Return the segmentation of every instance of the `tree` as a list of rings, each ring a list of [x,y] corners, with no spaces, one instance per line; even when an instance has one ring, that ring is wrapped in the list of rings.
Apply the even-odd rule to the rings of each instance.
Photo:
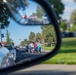
[[[66,20],[62,20],[60,26],[62,32],[65,32],[67,29],[67,21]]]
[[[71,31],[75,32],[74,31],[76,32],[76,10],[74,10],[71,15],[70,20],[70,21],[73,25],[73,28],[72,26]]]
[[[11,42],[12,46],[14,46],[16,44],[13,42]]]
[[[56,35],[53,25],[46,25],[41,27],[42,29],[42,34],[44,38],[45,43],[49,44],[48,45],[48,46],[52,46],[50,45],[54,42],[55,44],[56,40]]]
[[[62,15],[64,10],[64,3],[63,5],[62,0],[50,0],[48,1],[52,4],[50,5],[53,6],[55,12],[57,17],[58,22],[60,23],[61,19],[61,16],[59,15]]]
[[[13,44],[14,46],[14,43],[12,39],[10,37],[10,32],[9,34],[8,30],[6,30],[6,44]]]
[[[27,39],[23,39],[25,40],[21,41],[20,45],[23,46],[25,46],[28,42],[28,40]]]
[[[24,7],[29,5],[29,4],[27,0],[14,0],[10,1],[12,0],[7,0],[7,2],[10,6],[15,8],[20,7],[24,9],[26,8]]]
[[[36,41],[41,41],[42,40],[42,36],[41,33],[37,33],[35,37]]]
[[[15,44],[13,40],[11,39],[13,38],[10,38],[12,46],[16,45]]]
[[[29,41],[31,41],[35,40],[35,33],[34,32],[30,32],[29,39]]]
[[[32,16],[36,16],[37,14],[36,13],[32,13]]]
[[[40,18],[41,18],[44,13],[44,12],[41,6],[39,5],[37,5],[37,17]]]
[[[15,15],[13,14],[19,14],[19,10],[24,11],[26,10],[26,8],[29,4],[27,0],[7,0],[6,3],[12,12],[13,16]],[[26,15],[26,14],[25,13],[25,15]]]
[[[0,17],[1,29],[5,29],[3,28],[8,27],[10,22],[8,20],[10,16],[9,17],[9,12],[7,11],[5,6],[4,5],[2,1],[0,1]]]
[[[21,46],[25,46],[25,42],[23,40],[20,44]]]
[[[76,25],[73,25],[72,30],[71,28],[72,32],[76,32]]]
[[[76,10],[74,10],[71,15],[71,19],[70,19],[73,24],[76,24]]]

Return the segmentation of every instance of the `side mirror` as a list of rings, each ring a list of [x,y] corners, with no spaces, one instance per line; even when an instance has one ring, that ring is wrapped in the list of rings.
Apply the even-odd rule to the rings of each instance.
[[[40,0],[42,1],[36,0],[7,0],[3,0],[3,3],[1,5],[3,4],[4,9],[2,15],[6,15],[2,17],[2,18],[7,16],[7,20],[6,18],[4,23],[4,21],[1,21],[1,28],[5,22],[9,22],[6,27],[4,24],[4,28],[5,28],[3,31],[5,35],[6,32],[6,37],[3,38],[5,39],[1,41],[1,43],[5,42],[5,43],[1,49],[0,47],[0,53],[4,55],[2,56],[1,54],[0,63],[0,73],[2,70],[2,72],[6,71],[5,72],[10,70],[10,72],[16,70],[30,66],[34,65],[35,64],[39,63],[47,59],[52,57],[58,53],[60,47],[61,41],[60,31],[59,28],[55,14],[51,6],[47,0]],[[2,48],[6,48],[5,51],[6,51],[5,55]],[[12,47],[9,46],[12,45]],[[6,28],[7,27],[9,28]]]

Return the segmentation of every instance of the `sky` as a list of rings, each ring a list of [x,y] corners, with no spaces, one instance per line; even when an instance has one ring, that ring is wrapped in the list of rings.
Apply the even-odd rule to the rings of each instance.
[[[26,8],[25,6],[25,10],[22,12],[24,13],[20,12],[20,14],[26,13],[26,14],[29,18],[30,15],[32,15],[32,13],[36,13],[37,7],[37,3],[33,1],[27,0],[29,3],[29,4]],[[21,11],[22,11],[22,10],[21,9]],[[29,11],[29,12],[28,13],[28,11]]]
[[[29,1],[29,5],[26,9],[27,16],[29,16],[33,14],[31,13],[36,13],[37,5],[37,3],[31,1],[30,3]],[[29,12],[28,13],[28,11],[29,11]]]
[[[29,35],[31,31],[35,33],[35,34],[39,32],[41,33],[42,30],[41,30],[40,26],[31,26],[33,25],[28,26],[24,26],[20,25],[11,19],[8,20],[10,20],[10,24],[9,25],[8,30],[10,34],[10,36],[15,43],[15,45],[19,45],[19,43],[25,39],[28,39],[29,37]],[[69,20],[70,18],[71,13],[76,9],[76,4],[72,1],[74,0],[62,0],[63,4],[64,2],[65,7],[64,14],[62,16],[63,19],[65,19]],[[32,12],[35,12],[36,10],[36,8],[37,4],[32,2],[32,4],[31,2],[29,6],[26,11],[26,12],[28,15],[28,16],[32,14]],[[1,40],[5,41],[6,39],[6,29],[1,31],[2,33],[3,35],[4,33],[4,38]],[[29,11],[29,12],[28,13],[28,11]]]
[[[32,25],[27,26],[23,26],[16,23],[15,21],[11,20],[10,24],[8,28],[8,30],[10,34],[10,36],[15,43],[16,45],[20,45],[18,44],[25,39],[29,39],[29,36],[30,32],[34,32],[35,34],[39,32],[40,33],[41,33],[41,29],[40,26],[33,26],[35,25],[31,26]],[[3,39],[3,41],[6,40],[6,30],[3,30],[2,32],[5,36]]]
[[[63,19],[65,19],[69,20],[72,12],[75,10],[76,10],[76,2],[75,4],[74,0],[62,0],[62,1],[65,6],[64,14],[62,16]]]
[[[20,25],[13,20],[11,19],[9,19],[10,23],[8,29],[8,30],[10,34],[10,36],[15,43],[15,45],[19,45],[19,43],[25,39],[29,39],[29,36],[30,32],[34,32],[35,34],[39,32],[40,33],[41,33],[41,29],[40,25],[38,26],[34,26],[30,25],[28,26],[24,26]],[[29,1],[29,5],[26,9],[26,13],[28,17],[29,16],[34,12],[36,12],[37,4],[35,2],[31,1],[30,3]],[[5,41],[6,39],[6,29],[1,31],[2,33],[3,35],[4,33],[4,38],[1,40]]]

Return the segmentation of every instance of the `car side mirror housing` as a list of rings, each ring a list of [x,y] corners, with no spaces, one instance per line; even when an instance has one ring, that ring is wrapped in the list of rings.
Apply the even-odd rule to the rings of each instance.
[[[6,50],[4,51],[7,51],[4,55],[4,52],[3,53],[2,48],[0,48],[0,53],[2,53],[3,55],[0,59],[1,60],[0,63],[0,72],[7,72],[5,73],[15,71],[21,69],[26,68],[33,65],[40,63],[43,61],[48,59],[56,55],[58,52],[61,45],[61,37],[60,33],[59,24],[58,24],[56,16],[52,6],[51,5],[47,0],[40,0],[42,1],[36,0],[11,0],[13,1],[9,0],[3,0],[0,4],[1,5],[3,6],[4,10],[5,13],[3,13],[1,14],[7,16],[7,19],[4,20],[10,23],[6,24],[8,25],[3,27],[7,28],[5,30],[7,34],[6,36],[10,36],[9,37],[11,36],[13,40],[9,42],[7,41],[9,40],[5,40],[6,45],[11,43],[13,47],[13,50],[10,50],[8,48],[9,46],[7,47],[3,46],[9,50]],[[11,52],[11,58],[10,62],[9,61],[9,56]],[[6,22],[1,21],[2,25],[1,23],[1,26]],[[8,60],[9,65],[4,66],[6,65],[5,64],[6,64]],[[14,56],[16,57],[16,60],[14,61]],[[14,62],[12,64],[10,63],[12,61]],[[9,26],[8,27],[8,28],[5,27]],[[9,39],[7,37],[5,38]],[[16,55],[13,54],[15,54],[16,51]],[[15,48],[15,52],[14,51]],[[1,66],[2,64],[3,66]],[[10,35],[9,34],[10,32]]]

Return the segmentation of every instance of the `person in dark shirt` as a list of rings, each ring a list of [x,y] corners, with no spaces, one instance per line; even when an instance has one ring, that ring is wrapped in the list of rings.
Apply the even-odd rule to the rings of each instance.
[[[0,47],[2,47],[1,41],[0,43]]]

